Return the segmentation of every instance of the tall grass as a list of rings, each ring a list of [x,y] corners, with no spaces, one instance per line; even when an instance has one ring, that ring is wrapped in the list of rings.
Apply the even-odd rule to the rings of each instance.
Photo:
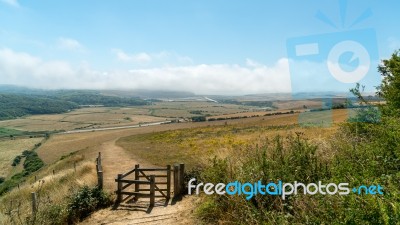
[[[299,133],[285,137],[278,136],[273,139],[265,140],[259,145],[251,146],[247,145],[237,149],[235,155],[221,159],[214,158],[201,173],[200,178],[201,182],[222,183],[236,181],[253,183],[260,180],[264,183],[281,181],[288,182],[316,183],[320,180],[324,183],[349,183],[349,187],[361,185],[379,184],[384,187],[384,195],[358,195],[354,194],[344,195],[292,195],[283,200],[280,196],[262,195],[257,195],[248,201],[243,195],[217,195],[203,196],[203,202],[197,210],[197,214],[205,223],[244,224],[397,224],[400,220],[400,199],[399,195],[400,185],[399,143],[400,124],[398,119],[388,118],[384,125],[346,124],[330,142],[329,147],[321,151],[317,145],[312,144]],[[369,126],[362,135],[354,132],[354,126]]]
[[[35,183],[30,176],[24,184],[21,184],[19,189],[15,188],[0,199],[0,224],[70,224],[75,223],[95,209],[111,203],[110,196],[101,191],[96,188],[88,188],[95,187],[97,180],[94,162],[83,161],[82,155],[72,155],[52,165],[45,168],[34,174],[40,179]],[[36,192],[38,200],[37,213],[32,215],[31,196],[31,192]],[[81,161],[78,165],[75,172],[73,165],[77,161]],[[53,176],[52,172],[53,170],[57,171]]]

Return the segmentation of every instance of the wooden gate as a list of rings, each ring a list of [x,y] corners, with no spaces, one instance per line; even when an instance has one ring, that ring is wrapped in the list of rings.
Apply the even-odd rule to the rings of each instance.
[[[140,198],[150,198],[150,206],[154,206],[155,198],[165,198],[167,202],[170,198],[171,192],[171,172],[174,171],[174,197],[178,194],[182,193],[183,189],[180,184],[183,184],[184,164],[178,167],[179,168],[177,172],[176,165],[172,171],[170,164],[164,168],[140,168],[139,164],[137,164],[134,169],[124,174],[118,174],[117,179],[114,180],[117,182],[117,202],[120,203],[132,197],[136,200]],[[179,190],[177,189],[179,185]]]

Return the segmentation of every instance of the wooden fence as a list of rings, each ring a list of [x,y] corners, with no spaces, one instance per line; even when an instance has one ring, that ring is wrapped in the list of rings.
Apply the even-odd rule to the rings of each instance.
[[[103,186],[103,175],[101,161],[101,154],[99,151],[99,154],[97,158],[96,159],[96,167],[98,179],[98,185],[101,189]],[[38,210],[38,193],[36,192],[31,192],[31,205],[32,213],[33,217],[35,217]],[[44,182],[43,180],[39,179],[38,178],[36,174],[34,177],[34,183],[38,182]],[[78,171],[77,170],[77,162],[74,162],[73,164],[74,172]],[[56,174],[56,170],[52,170],[52,175],[55,176]],[[20,184],[17,185],[18,189],[20,189]]]
[[[164,168],[140,168],[139,164],[137,164],[134,169],[124,174],[118,174],[117,179],[114,180],[117,182],[117,202],[120,203],[124,201],[128,198],[132,196],[137,200],[139,198],[150,198],[150,206],[154,206],[155,198],[164,198],[168,201],[171,195],[171,172],[174,172],[174,184],[173,182],[174,190],[174,197],[176,197],[184,192],[184,164],[175,165],[172,171],[170,165],[168,165]],[[129,191],[128,188],[133,184],[133,191]],[[128,177],[133,175],[133,179]],[[124,199],[124,195],[128,196]]]

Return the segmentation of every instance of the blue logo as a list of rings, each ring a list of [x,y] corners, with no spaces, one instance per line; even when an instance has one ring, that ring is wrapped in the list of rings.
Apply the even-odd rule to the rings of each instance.
[[[287,40],[287,51],[289,63],[291,79],[292,97],[297,100],[305,100],[311,97],[319,97],[321,105],[317,108],[322,109],[320,117],[306,111],[299,116],[299,124],[304,125],[310,124],[326,126],[330,126],[332,122],[332,99],[339,96],[346,99],[350,96],[349,89],[353,88],[359,83],[366,86],[366,92],[372,92],[376,86],[380,85],[381,79],[376,70],[379,60],[376,34],[375,29],[370,29],[348,29],[345,31],[291,38]],[[366,19],[372,15],[371,10],[367,9],[356,20],[351,23],[350,28]],[[316,17],[328,25],[337,28],[337,27],[323,12],[318,12]],[[343,29],[345,25],[346,11],[347,6],[346,1],[340,1],[342,24]]]

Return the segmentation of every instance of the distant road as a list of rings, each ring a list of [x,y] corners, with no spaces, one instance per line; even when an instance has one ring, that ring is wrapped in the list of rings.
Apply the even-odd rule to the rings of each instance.
[[[74,130],[58,133],[61,134],[67,134],[80,133],[98,131],[113,130],[122,129],[135,128],[151,126],[159,125],[164,124],[170,123],[173,121],[164,121],[160,122],[150,123],[138,125],[122,126],[115,127],[99,128],[88,129]]]
[[[213,102],[217,103],[219,102],[215,100],[207,97],[203,97],[207,100]]]

